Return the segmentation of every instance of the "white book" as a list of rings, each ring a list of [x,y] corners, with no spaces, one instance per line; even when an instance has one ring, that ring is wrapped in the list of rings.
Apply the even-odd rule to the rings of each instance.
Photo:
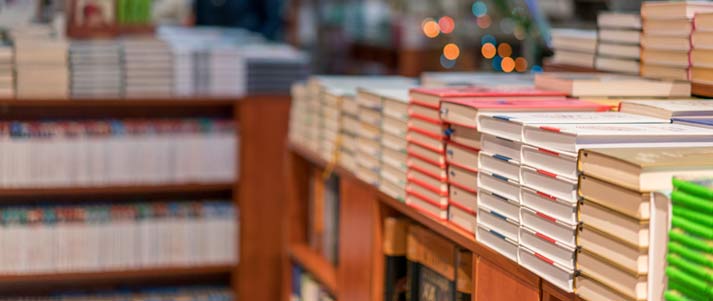
[[[688,117],[713,116],[713,102],[706,100],[683,99],[677,100],[623,100],[620,106],[620,111],[636,114],[668,119],[680,117]]]
[[[494,229],[479,223],[476,236],[476,240],[481,243],[501,254],[507,258],[515,262],[518,262],[518,241],[511,239]]]
[[[452,223],[463,229],[470,233],[475,233],[477,226],[477,219],[474,214],[467,211],[463,210],[456,206],[450,205],[448,212],[448,220]]]
[[[488,208],[492,208],[499,213],[509,219],[520,223],[520,204],[515,200],[510,199],[506,198],[482,188],[478,192],[477,199],[478,204],[484,206]]]
[[[600,29],[598,32],[598,37],[600,41],[612,42],[626,44],[639,44],[641,37],[641,32],[638,30],[614,29]]]
[[[405,189],[406,184],[407,176],[406,172],[392,167],[388,165],[382,165],[380,169],[379,174],[381,179],[381,183],[385,182],[385,181],[390,183],[395,186],[401,187],[401,189]]]
[[[522,158],[522,164],[540,170],[555,174],[560,177],[575,181],[578,177],[577,162],[577,156],[578,155],[564,152],[556,152],[549,150],[534,147],[527,145],[523,145],[521,154]]]
[[[510,219],[498,212],[493,209],[486,207],[488,206],[479,205],[477,217],[478,225],[483,225],[498,232],[513,241],[518,241],[519,225],[517,221]]]
[[[576,248],[570,245],[564,244],[545,236],[530,228],[523,224],[520,229],[520,233],[519,240],[520,244],[537,253],[572,270],[575,269],[575,264]]]
[[[407,158],[408,158],[406,153],[401,151],[395,151],[391,149],[387,148],[383,148],[382,151],[381,161],[382,163],[382,170],[386,166],[391,168],[402,172],[405,174],[407,167]]]
[[[503,176],[509,179],[517,182],[521,182],[520,173],[520,166],[519,162],[511,160],[508,158],[501,156],[482,151],[478,154],[478,168],[482,170],[486,170],[498,175]]]
[[[519,263],[523,266],[566,292],[573,292],[574,269],[570,269],[523,246],[520,246],[518,253]]]
[[[513,200],[520,202],[520,192],[519,194],[520,187],[519,183],[515,181],[502,176],[500,176],[491,172],[483,170],[480,170],[478,174],[478,188],[484,188],[505,198]]]
[[[448,189],[449,191],[449,204],[452,206],[458,206],[462,210],[469,211],[472,215],[477,211],[478,201],[478,194],[468,190],[459,187],[455,185],[450,184]]]
[[[379,189],[384,193],[395,199],[406,202],[405,201],[406,197],[405,190],[405,184],[402,186],[396,185],[387,180],[386,181],[382,179],[382,180],[379,185]]]
[[[541,212],[546,215],[570,224],[574,224],[578,223],[578,206],[576,201],[574,202],[561,199],[527,187],[521,186],[521,205],[531,208],[537,212]]]
[[[447,176],[449,184],[453,186],[457,186],[462,189],[468,191],[472,193],[476,194],[478,189],[477,182],[477,172],[476,172],[459,167],[451,165],[447,166]]]
[[[640,29],[642,26],[642,20],[640,14],[636,13],[629,13],[611,12],[608,11],[604,12],[600,12],[597,17],[597,23],[598,27],[613,28],[625,28]]]
[[[611,112],[539,112],[517,113],[504,113],[480,114],[478,118],[480,132],[500,137],[519,142],[523,141],[524,129],[525,125],[542,124],[599,124],[654,123],[671,123],[666,119],[662,119],[643,116],[631,113]]]
[[[684,145],[697,146],[713,145],[713,130],[674,124],[563,124],[565,125],[547,126],[527,125],[524,130],[524,142],[534,146],[556,151],[575,153],[581,148],[604,147],[638,147],[644,144],[662,146],[676,146],[680,147]]]
[[[641,50],[639,45],[633,45],[613,44],[602,42],[598,43],[598,48],[597,52],[598,56],[604,55],[609,57],[630,59],[637,61],[640,57],[640,52]]]
[[[553,173],[523,165],[520,170],[521,185],[530,188],[534,190],[543,192],[549,195],[568,201],[573,202],[577,202],[578,184],[577,179],[570,179]]]
[[[506,139],[491,135],[482,135],[481,141],[482,151],[500,156],[505,159],[516,162],[521,162],[521,143],[511,140]]]
[[[595,59],[595,69],[603,71],[638,75],[640,71],[640,64],[638,60],[630,59],[613,58],[609,57],[597,56]]]
[[[572,247],[576,247],[576,240],[577,224],[571,224],[561,220],[558,220],[541,212],[538,212],[530,208],[522,206],[521,209],[521,224],[539,233],[539,235],[558,242]]]
[[[381,126],[382,133],[386,134],[387,133],[399,137],[405,137],[408,129],[408,123],[404,120],[399,120],[391,118],[383,118]],[[345,128],[349,128],[349,127],[345,125]]]

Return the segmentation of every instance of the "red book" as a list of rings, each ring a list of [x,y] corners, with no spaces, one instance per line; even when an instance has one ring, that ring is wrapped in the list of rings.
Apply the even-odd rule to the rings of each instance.
[[[490,100],[498,100],[501,98],[529,100],[546,99],[552,99],[557,97],[564,98],[568,95],[564,93],[555,91],[540,90],[532,88],[519,86],[521,87],[506,88],[500,87],[496,88],[474,87],[451,87],[429,88],[414,88],[410,90],[410,95],[411,103],[438,109],[441,101],[448,98],[461,98],[465,97],[480,98],[490,98]]]
[[[472,128],[477,128],[476,120],[479,113],[490,112],[557,112],[608,111],[609,107],[607,106],[581,100],[568,98],[543,100],[517,100],[507,99],[495,101],[476,98],[456,98],[454,99],[445,99],[441,105],[441,119],[445,122]]]

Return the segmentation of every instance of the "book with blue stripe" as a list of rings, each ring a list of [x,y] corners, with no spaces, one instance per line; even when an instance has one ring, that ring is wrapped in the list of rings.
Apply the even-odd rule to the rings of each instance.
[[[706,118],[676,118],[672,119],[673,123],[675,124],[679,124],[698,127],[705,128],[713,129],[713,117],[710,117]]]

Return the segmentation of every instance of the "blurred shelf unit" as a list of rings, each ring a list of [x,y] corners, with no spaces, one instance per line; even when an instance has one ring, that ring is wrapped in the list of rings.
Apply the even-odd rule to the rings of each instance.
[[[413,224],[420,225],[455,245],[461,250],[473,255],[472,266],[472,300],[505,301],[515,300],[572,301],[579,300],[574,294],[566,293],[514,262],[476,241],[472,235],[448,223],[434,219],[381,192],[375,187],[360,180],[340,166],[331,164],[312,151],[295,144],[290,144],[288,150],[288,178],[289,196],[284,218],[288,223],[289,260],[298,265],[311,274],[324,286],[334,289],[334,298],[341,301],[371,300],[375,301],[384,299],[384,273],[386,266],[383,252],[384,218],[389,217],[407,218]],[[334,173],[339,179],[339,236],[338,247],[339,261],[333,265],[325,257],[320,258],[319,252],[308,245],[307,236],[310,221],[309,212],[312,208],[308,201],[310,192],[314,190],[305,174],[318,175],[325,173]],[[289,265],[285,265],[283,282],[291,283]],[[289,300],[291,293],[288,289],[283,292],[282,300]]]

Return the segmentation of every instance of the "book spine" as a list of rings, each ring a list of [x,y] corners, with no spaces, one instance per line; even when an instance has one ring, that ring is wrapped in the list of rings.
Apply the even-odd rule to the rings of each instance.
[[[680,255],[685,258],[698,264],[713,268],[713,256],[690,249],[696,247],[691,247],[691,244],[686,245],[678,242],[672,238],[672,240],[668,244],[669,253],[675,253]]]
[[[713,229],[713,216],[679,206],[673,206],[672,210],[673,216],[677,216],[705,226]]]
[[[705,227],[677,216],[673,216],[671,222],[673,227],[681,228],[684,231],[704,239],[713,240],[713,229]]]
[[[666,274],[670,280],[678,282],[682,284],[687,288],[707,297],[705,300],[713,298],[713,287],[709,286],[706,282],[691,276],[682,271],[675,267],[669,266],[666,269]]]
[[[669,265],[675,267],[688,274],[697,277],[699,280],[707,282],[709,285],[713,283],[713,271],[711,269],[686,260],[677,254],[674,253],[667,255],[666,259]]]
[[[684,300],[688,301],[701,300],[706,300],[707,298],[703,295],[689,289],[686,286],[675,281],[670,280],[667,285],[668,290],[665,296],[667,300]],[[679,298],[677,299],[668,299],[670,298]]]
[[[673,191],[671,194],[671,199],[674,206],[681,206],[692,209],[697,210],[709,214],[713,214],[713,202],[682,191]]]

